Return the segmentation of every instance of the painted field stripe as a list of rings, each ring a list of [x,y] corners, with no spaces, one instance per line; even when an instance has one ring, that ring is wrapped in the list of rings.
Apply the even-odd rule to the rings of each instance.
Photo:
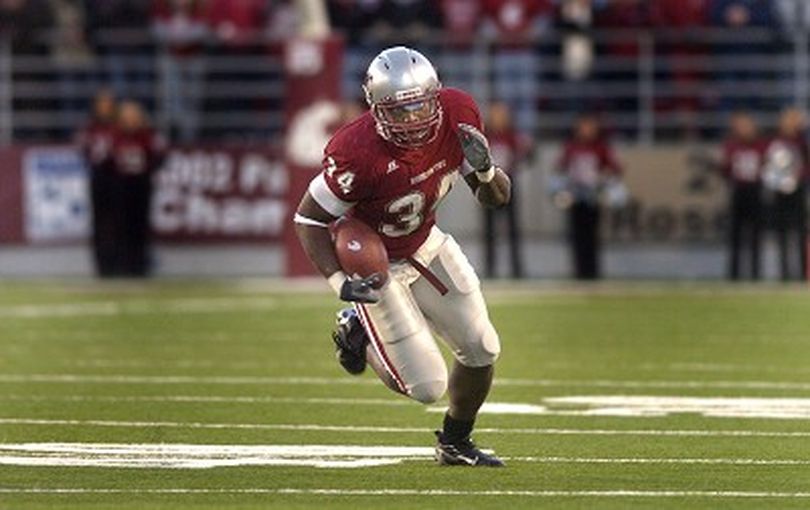
[[[81,395],[39,396],[13,395],[0,395],[0,401],[43,402],[53,401],[74,402],[119,402],[124,403],[137,402],[200,403],[227,403],[250,404],[276,403],[289,404],[342,405],[364,405],[394,407],[415,407],[414,402],[400,399],[354,398],[339,398],[271,397],[225,396],[164,395],[160,396],[103,396]]]
[[[609,458],[549,457],[502,457],[504,460],[535,463],[560,464],[570,463],[577,464],[657,464],[661,465],[674,464],[697,465],[736,465],[753,466],[757,465],[770,466],[801,466],[810,465],[810,459],[762,459],[740,458],[648,458],[644,457],[622,458]]]
[[[104,384],[211,384],[234,385],[317,385],[378,385],[382,384],[376,379],[352,378],[287,377],[261,376],[188,376],[108,375],[58,374],[0,374],[0,383],[81,383]]]
[[[239,312],[279,308],[279,301],[275,299],[263,298],[184,298],[153,301],[93,302],[73,303],[33,304],[15,305],[0,307],[0,318],[26,319],[95,316],[139,315],[147,314],[186,313]]]
[[[398,427],[303,424],[262,424],[228,423],[172,422],[48,419],[4,417],[0,419],[0,425],[86,426],[133,428],[151,428],[156,427],[202,429],[237,429],[262,430],[352,432],[365,433],[411,433],[426,434],[428,429],[415,427]],[[476,428],[477,433],[545,435],[590,435],[613,436],[662,436],[685,437],[757,437],[802,438],[810,437],[810,431],[768,431],[746,430],[717,430],[617,429],[571,429],[549,428]]]
[[[0,374],[0,383],[83,383],[114,384],[205,384],[314,385],[379,385],[380,381],[370,378],[349,378],[250,376],[195,376],[175,375],[171,376],[78,374]],[[496,378],[494,382],[495,386],[538,387],[581,387],[639,389],[740,389],[763,390],[787,390],[810,391],[810,382],[742,381],[702,381],[692,380],[676,381],[600,380],[525,379]]]
[[[584,497],[603,498],[677,498],[718,499],[803,499],[810,498],[810,492],[725,491],[693,491],[671,490],[650,491],[621,489],[615,490],[543,490],[539,491],[519,490],[490,490],[470,491],[439,489],[353,489],[246,488],[211,489],[189,488],[133,489],[99,488],[26,488],[0,487],[0,494],[162,494],[166,495],[189,494],[224,494],[322,495],[351,496],[506,496],[552,498]]]
[[[143,443],[0,443],[0,465],[73,467],[80,466],[143,468],[196,469],[233,466],[301,466],[335,468],[365,467],[394,464],[404,461],[419,461],[432,460],[434,452],[432,447],[372,445],[305,444],[301,445]],[[697,458],[606,457],[595,458],[546,456],[542,457],[515,457],[503,457],[508,461],[550,464],[577,464],[598,465],[602,464],[703,465],[789,466],[810,465],[810,459]]]

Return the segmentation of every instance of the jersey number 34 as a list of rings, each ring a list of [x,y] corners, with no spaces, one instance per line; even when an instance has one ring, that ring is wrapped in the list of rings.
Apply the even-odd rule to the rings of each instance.
[[[386,212],[394,218],[393,222],[380,224],[380,232],[389,237],[400,237],[408,235],[418,230],[424,221],[426,201],[425,193],[415,190],[391,201],[386,207]],[[457,174],[453,172],[443,176],[440,182],[436,193],[432,200],[429,212],[432,213],[450,190]]]

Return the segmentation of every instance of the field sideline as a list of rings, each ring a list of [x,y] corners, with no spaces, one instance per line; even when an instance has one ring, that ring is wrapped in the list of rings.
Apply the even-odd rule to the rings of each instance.
[[[392,508],[687,508],[808,508],[810,502],[810,294],[805,287],[617,283],[590,286],[535,284],[484,284],[493,319],[502,336],[503,351],[490,401],[479,419],[476,441],[508,459],[504,470],[438,468],[431,459],[432,431],[441,421],[442,404],[424,407],[392,394],[369,374],[356,378],[344,374],[334,360],[328,335],[338,304],[320,284],[248,281],[62,282],[0,281],[0,509],[89,508]]]

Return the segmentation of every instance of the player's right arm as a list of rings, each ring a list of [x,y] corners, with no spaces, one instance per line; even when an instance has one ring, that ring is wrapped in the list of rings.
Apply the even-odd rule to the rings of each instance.
[[[324,159],[324,171],[314,178],[310,184],[299,205],[294,217],[296,233],[306,254],[318,271],[324,276],[340,298],[345,301],[356,302],[375,302],[379,300],[379,291],[373,288],[375,282],[373,278],[361,279],[351,279],[342,271],[335,252],[334,243],[329,228],[330,224],[349,210],[360,196],[355,185],[355,172],[350,171],[344,162],[338,163],[335,156],[329,155]]]

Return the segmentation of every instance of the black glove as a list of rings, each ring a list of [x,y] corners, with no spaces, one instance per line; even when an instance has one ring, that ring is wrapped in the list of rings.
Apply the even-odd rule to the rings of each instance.
[[[459,122],[458,127],[459,131],[458,136],[465,159],[476,172],[488,172],[492,166],[492,160],[488,142],[484,134],[474,126]]]
[[[383,277],[376,273],[365,278],[356,278],[358,279],[347,278],[344,282],[341,287],[339,296],[341,300],[349,302],[368,303],[375,303],[379,301],[381,297],[380,288]]]

